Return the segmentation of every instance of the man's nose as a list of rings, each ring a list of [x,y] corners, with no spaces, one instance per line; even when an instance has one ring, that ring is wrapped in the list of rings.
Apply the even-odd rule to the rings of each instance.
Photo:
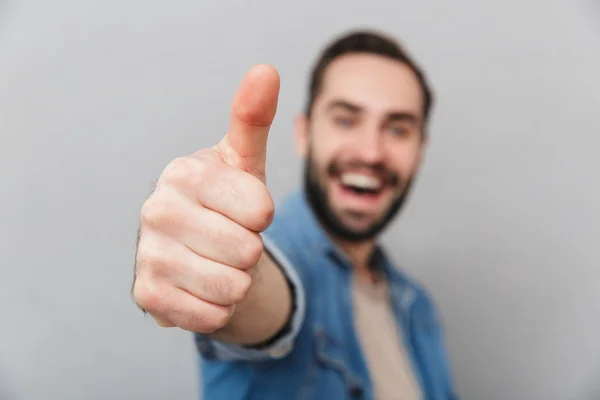
[[[357,144],[357,151],[360,155],[362,160],[367,163],[374,164],[381,162],[383,160],[385,151],[383,138],[381,132],[374,128],[364,129],[359,136],[360,138]]]

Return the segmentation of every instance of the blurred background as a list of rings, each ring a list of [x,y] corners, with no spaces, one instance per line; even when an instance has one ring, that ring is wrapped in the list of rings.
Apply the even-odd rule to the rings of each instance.
[[[278,68],[282,79],[279,109],[270,137],[267,175],[276,202],[300,183],[301,162],[294,157],[292,134],[293,118],[303,105],[309,68],[326,42],[354,27],[376,28],[397,37],[426,68],[438,98],[433,116],[431,141],[422,173],[407,208],[385,237],[395,259],[431,290],[446,320],[447,341],[459,388],[465,400],[600,400],[600,193],[598,175],[600,168],[600,5],[592,0],[414,1],[392,0],[350,1],[184,1],[100,0],[12,1],[0,2],[0,399],[195,399],[200,385],[191,334],[179,330],[159,328],[136,308],[130,296],[138,212],[163,167],[174,158],[214,144],[225,133],[231,98],[244,73],[253,63],[270,63]]]

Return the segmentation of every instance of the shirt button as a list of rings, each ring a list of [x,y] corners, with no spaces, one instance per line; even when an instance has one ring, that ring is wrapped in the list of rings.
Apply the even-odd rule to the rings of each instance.
[[[357,386],[352,386],[349,391],[350,393],[351,398],[356,399],[361,399],[363,396],[363,390],[361,387]]]

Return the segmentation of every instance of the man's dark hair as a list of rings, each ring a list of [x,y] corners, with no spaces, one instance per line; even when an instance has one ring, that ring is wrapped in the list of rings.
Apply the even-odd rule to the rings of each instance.
[[[361,30],[348,33],[336,39],[323,50],[312,71],[310,78],[308,98],[305,110],[306,115],[310,118],[312,109],[314,102],[322,87],[323,79],[324,74],[328,65],[337,58],[343,55],[354,53],[366,53],[378,55],[396,60],[408,66],[415,74],[421,87],[423,96],[423,107],[424,125],[427,122],[433,102],[433,94],[423,71],[402,47],[399,43],[383,34],[372,31]]]

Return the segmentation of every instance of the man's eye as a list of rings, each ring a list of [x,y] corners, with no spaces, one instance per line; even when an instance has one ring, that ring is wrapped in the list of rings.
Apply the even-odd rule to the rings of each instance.
[[[350,118],[336,118],[335,121],[336,125],[343,127],[350,127],[353,125],[354,121]]]
[[[406,128],[408,127],[400,126],[391,126],[390,129],[391,133],[396,136],[405,136],[409,134],[410,134],[410,129]]]

